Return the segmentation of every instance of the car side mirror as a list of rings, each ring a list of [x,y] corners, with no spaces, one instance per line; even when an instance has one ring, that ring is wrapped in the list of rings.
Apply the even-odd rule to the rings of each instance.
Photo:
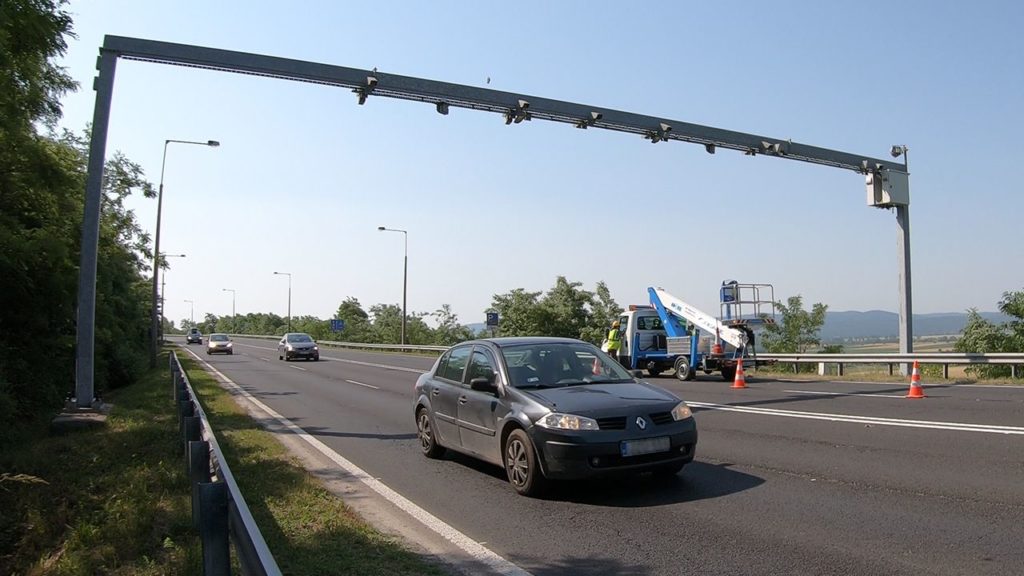
[[[498,387],[495,382],[485,377],[477,377],[470,380],[470,388],[475,391],[491,393],[496,395],[498,392]]]
[[[630,374],[634,377],[638,379],[641,379],[643,375],[641,370],[637,369],[632,369],[634,370],[630,370]]]

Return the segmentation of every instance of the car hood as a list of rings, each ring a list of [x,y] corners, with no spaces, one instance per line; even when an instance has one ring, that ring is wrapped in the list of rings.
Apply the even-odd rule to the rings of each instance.
[[[303,349],[307,348],[311,348],[317,345],[313,342],[290,342],[286,344],[296,348]]]
[[[642,382],[620,383],[578,385],[558,388],[523,390],[523,392],[556,411],[568,413],[581,414],[604,411],[608,409],[616,409],[673,404],[679,401],[677,397],[664,390]]]

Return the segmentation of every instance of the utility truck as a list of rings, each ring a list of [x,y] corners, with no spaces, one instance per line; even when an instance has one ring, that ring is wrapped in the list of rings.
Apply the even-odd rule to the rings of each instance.
[[[720,293],[720,315],[716,317],[701,310],[660,288],[648,287],[649,305],[630,305],[619,317],[621,337],[620,360],[632,369],[645,369],[652,377],[672,369],[679,380],[692,380],[698,370],[708,374],[719,372],[724,380],[731,381],[735,376],[737,360],[743,358],[746,368],[769,363],[756,358],[755,328],[775,321],[774,288],[769,284],[741,284],[732,280],[723,281]]]

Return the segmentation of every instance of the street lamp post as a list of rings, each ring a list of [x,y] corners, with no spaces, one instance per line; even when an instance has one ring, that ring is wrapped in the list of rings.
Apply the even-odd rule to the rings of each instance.
[[[161,275],[160,299],[159,314],[161,318],[160,322],[160,326],[158,334],[159,339],[162,343],[163,329],[163,320],[166,319],[165,307],[165,286],[166,274]],[[177,257],[185,258],[186,254],[160,254],[164,265],[166,264],[166,258]]]
[[[187,299],[183,302],[191,304],[190,320],[192,327],[195,327],[194,316],[194,302],[195,301]]]
[[[291,332],[291,277],[291,273],[285,272],[278,272],[276,271],[272,273],[275,275],[284,275],[288,277],[288,332]]]
[[[406,343],[406,320],[407,314],[406,310],[407,296],[407,278],[408,256],[408,234],[407,230],[387,228],[383,226],[379,226],[377,230],[382,231],[398,232],[403,234],[404,242],[404,256],[403,279],[402,319],[401,328],[400,344],[404,346]]]
[[[235,307],[236,291],[235,289],[231,289],[223,288],[222,291],[231,292],[232,294],[232,317],[234,320],[235,314]]]
[[[218,141],[210,140],[203,142],[167,139],[164,145],[160,182],[158,190],[158,201],[157,220],[154,237],[152,293],[151,310],[150,367],[155,369],[157,360],[157,351],[158,345],[157,341],[159,324],[157,311],[159,266],[161,220],[162,208],[162,196],[168,144],[173,143],[200,145],[214,147],[220,146]]]

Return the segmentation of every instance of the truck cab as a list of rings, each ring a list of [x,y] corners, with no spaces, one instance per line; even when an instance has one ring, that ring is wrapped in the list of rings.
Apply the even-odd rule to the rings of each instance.
[[[620,358],[621,362],[631,369],[646,369],[651,376],[656,376],[673,368],[673,359],[667,354],[667,334],[663,320],[656,309],[649,305],[630,305],[619,317],[621,339]]]

